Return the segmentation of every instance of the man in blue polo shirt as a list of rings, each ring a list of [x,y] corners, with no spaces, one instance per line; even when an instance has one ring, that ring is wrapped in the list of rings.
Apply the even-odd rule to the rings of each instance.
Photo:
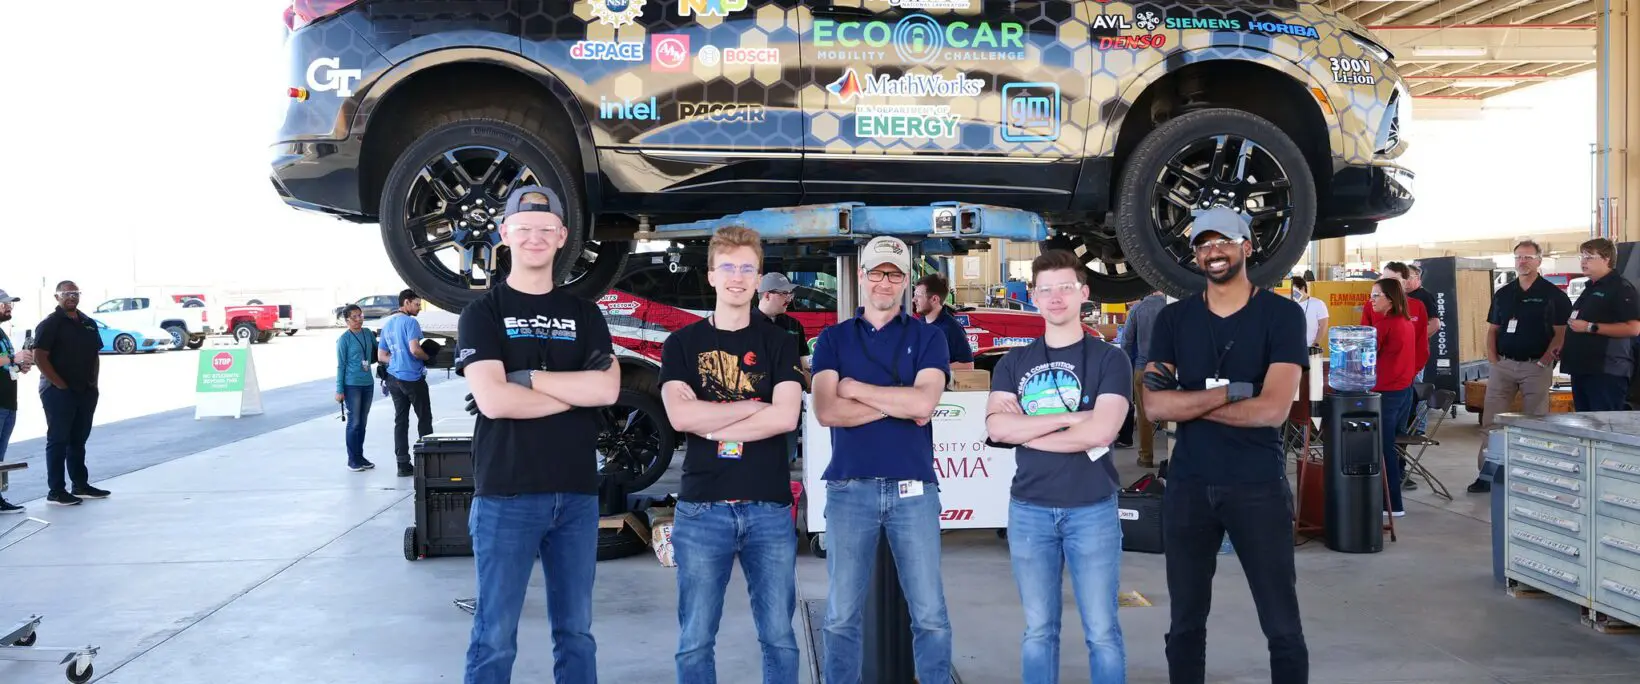
[[[949,377],[948,345],[940,330],[903,311],[902,303],[911,270],[910,250],[902,240],[885,236],[872,239],[860,253],[859,285],[865,305],[850,319],[825,329],[816,343],[812,362],[814,403],[818,421],[831,429],[833,455],[825,472],[829,592],[824,641],[823,679],[829,684],[850,684],[862,680],[861,618],[881,534],[888,534],[912,622],[915,674],[921,683],[949,681],[952,655],[952,639],[940,571],[940,501],[933,461],[931,417]]]

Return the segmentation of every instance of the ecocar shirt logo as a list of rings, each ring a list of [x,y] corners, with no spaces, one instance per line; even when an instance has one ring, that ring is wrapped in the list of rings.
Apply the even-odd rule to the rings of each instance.
[[[892,43],[901,61],[909,63],[924,64],[940,60],[947,62],[970,60],[981,61],[1018,60],[1024,58],[1024,26],[1016,22],[980,22],[954,21],[944,25],[927,15],[918,13],[905,16],[892,26],[883,21],[838,21],[830,19],[814,19],[811,35],[812,44],[819,48],[867,46],[881,49]],[[820,59],[851,59],[869,55],[857,55],[847,50],[820,53]]]

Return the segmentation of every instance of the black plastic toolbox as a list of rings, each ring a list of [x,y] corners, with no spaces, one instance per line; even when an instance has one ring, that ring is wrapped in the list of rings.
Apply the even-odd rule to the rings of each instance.
[[[445,556],[472,556],[472,547],[469,529],[469,515],[474,494],[471,434],[439,434],[435,433],[417,441],[413,448],[415,504],[415,524],[405,530],[404,551],[407,560]]]

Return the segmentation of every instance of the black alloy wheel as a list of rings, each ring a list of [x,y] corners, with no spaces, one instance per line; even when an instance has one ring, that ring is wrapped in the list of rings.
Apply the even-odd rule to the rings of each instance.
[[[639,492],[653,485],[665,473],[671,462],[676,438],[673,430],[664,417],[664,408],[657,397],[635,390],[622,388],[617,404],[599,409],[603,425],[597,444],[600,473],[606,477],[618,477],[626,483],[623,488],[629,492]]]
[[[1129,265],[1159,290],[1174,297],[1192,296],[1206,286],[1188,237],[1196,211],[1225,206],[1249,217],[1254,251],[1244,264],[1250,279],[1256,286],[1271,286],[1281,281],[1303,254],[1311,238],[1316,214],[1315,190],[1311,172],[1299,147],[1281,129],[1261,118],[1239,110],[1211,109],[1194,111],[1164,123],[1146,137],[1132,155],[1120,188],[1117,234]]]
[[[499,147],[467,146],[446,150],[422,162],[409,189],[404,222],[413,246],[418,268],[448,287],[477,291],[485,289],[506,274],[509,261],[498,230],[508,195],[517,187],[542,183],[532,167]]]
[[[1068,251],[1082,262],[1091,300],[1099,302],[1122,303],[1139,300],[1153,289],[1135,269],[1127,263],[1113,227],[1097,226],[1086,232],[1080,228],[1074,231],[1060,232],[1049,237],[1043,244],[1044,249]]]
[[[125,334],[121,334],[115,338],[113,347],[117,353],[124,355],[128,355],[136,352],[136,342],[132,336]]]

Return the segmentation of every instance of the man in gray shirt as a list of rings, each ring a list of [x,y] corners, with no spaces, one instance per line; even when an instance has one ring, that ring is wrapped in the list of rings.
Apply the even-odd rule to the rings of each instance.
[[[1136,427],[1138,447],[1138,466],[1145,468],[1154,468],[1154,435],[1157,427],[1147,419],[1142,400],[1143,387],[1142,382],[1143,371],[1148,363],[1148,349],[1150,337],[1158,314],[1167,304],[1166,297],[1154,291],[1129,310],[1121,337],[1121,347],[1127,354],[1134,370],[1132,382],[1133,411],[1129,413],[1137,417]]]
[[[1008,536],[1011,560],[1027,623],[1022,646],[1023,682],[1055,681],[1058,673],[1063,573],[1068,564],[1088,645],[1091,682],[1126,682],[1124,643],[1116,612],[1122,539],[1117,503],[1117,471],[1108,454],[1130,404],[1132,368],[1123,351],[1084,332],[1079,319],[1081,305],[1089,296],[1081,261],[1069,252],[1047,251],[1032,262],[1032,299],[1047,323],[1045,337],[1009,351],[995,366],[985,425],[991,442],[1015,446],[1017,467],[1011,490]]]

